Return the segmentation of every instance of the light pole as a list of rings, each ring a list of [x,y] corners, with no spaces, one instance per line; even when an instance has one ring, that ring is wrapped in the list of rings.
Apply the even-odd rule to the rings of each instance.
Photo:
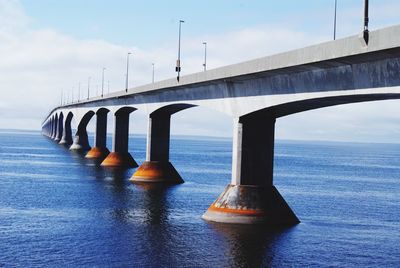
[[[207,57],[207,42],[203,42],[204,48],[204,64],[203,62],[204,71],[206,71]]]
[[[89,75],[88,80],[88,88],[87,95],[87,99],[89,99],[90,91],[90,81],[91,77]]]
[[[103,67],[102,72],[102,88],[101,97],[103,97],[104,91],[104,73],[106,69],[107,68]]]
[[[177,76],[177,81],[179,82],[181,68],[180,63],[180,55],[181,39],[181,24],[185,22],[182,20],[180,20],[179,23],[179,31],[178,48],[178,58],[176,64],[176,72],[178,73]]]
[[[152,83],[154,83],[154,65],[156,64],[152,63]]]
[[[110,81],[108,79],[108,96],[110,93]]]
[[[337,11],[337,0],[335,0],[335,4],[334,15],[334,40],[336,40],[336,27]]]
[[[367,0],[365,0],[364,5],[364,23],[363,36],[366,43],[368,44],[369,38],[369,32],[368,28],[369,18],[369,1]]]
[[[126,92],[128,92],[128,81],[129,67],[129,55],[132,53],[128,52],[127,55],[127,64],[126,79]]]

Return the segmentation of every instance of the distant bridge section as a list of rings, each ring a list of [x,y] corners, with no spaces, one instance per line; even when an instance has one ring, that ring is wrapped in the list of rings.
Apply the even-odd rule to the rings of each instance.
[[[75,150],[88,152],[87,157],[101,160],[103,166],[122,166],[137,167],[136,162],[128,151],[129,114],[137,110],[144,110],[148,115],[147,153],[145,162],[140,166],[132,177],[132,181],[148,183],[162,182],[175,183],[184,182],[169,160],[170,121],[172,114],[196,106],[203,106],[230,115],[234,122],[234,132],[231,182],[224,191],[203,216],[206,220],[239,223],[267,222],[272,224],[293,223],[298,222],[297,218],[273,185],[274,131],[276,118],[304,111],[341,104],[379,100],[396,99],[400,98],[400,25],[370,32],[368,45],[362,36],[354,36],[224,67],[181,77],[179,84],[175,79],[171,79],[118,92],[54,108],[46,118],[42,126],[44,134]],[[107,117],[110,112],[115,119],[112,149],[110,154],[106,143]],[[86,127],[92,117],[96,118],[95,146],[91,148],[88,141]],[[72,138],[71,120],[75,120],[79,128]]]

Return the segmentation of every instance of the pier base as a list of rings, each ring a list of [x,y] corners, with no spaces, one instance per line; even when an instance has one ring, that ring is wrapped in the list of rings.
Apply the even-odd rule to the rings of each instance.
[[[131,168],[139,167],[138,166],[138,165],[131,155],[128,153],[111,152],[103,161],[100,166],[111,167]]]
[[[94,147],[86,154],[85,158],[92,159],[105,159],[107,157],[110,152],[107,147]]]
[[[265,187],[249,185],[233,185],[229,184],[224,191],[208,209],[202,218],[209,221],[225,223],[246,224],[256,224],[277,225],[281,226],[286,225],[293,225],[299,223],[299,220],[274,186],[269,187]]]
[[[165,183],[178,184],[184,182],[179,174],[170,162],[162,161],[145,161],[137,170],[133,175],[129,181],[135,182],[146,183]]]
[[[61,145],[66,146],[64,147],[69,147],[72,143],[72,142],[67,140],[63,138],[62,138],[59,143]]]
[[[69,150],[82,153],[83,152],[85,152],[91,149],[91,148],[86,142],[82,142],[82,140],[78,137],[80,136],[75,136],[73,144],[70,146]]]

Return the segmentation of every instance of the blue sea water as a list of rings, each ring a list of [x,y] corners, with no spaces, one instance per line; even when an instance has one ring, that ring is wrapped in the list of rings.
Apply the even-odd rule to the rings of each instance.
[[[201,216],[230,181],[231,163],[231,141],[221,139],[173,138],[171,142],[171,161],[184,179],[185,184],[164,188],[152,188],[131,184],[128,180],[134,170],[114,171],[100,167],[35,132],[4,131],[0,132],[0,267],[7,267],[231,267],[400,267],[400,145],[386,144],[366,144],[276,141],[275,157],[274,184],[302,222],[291,228],[271,230],[262,226],[249,226],[214,224],[202,220]],[[130,151],[139,164],[145,156],[145,138],[136,136],[130,138]]]

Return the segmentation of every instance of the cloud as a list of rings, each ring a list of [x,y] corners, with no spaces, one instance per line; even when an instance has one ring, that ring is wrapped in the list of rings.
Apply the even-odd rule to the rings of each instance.
[[[175,76],[176,44],[167,42],[155,48],[131,47],[119,45],[106,40],[74,38],[51,29],[31,29],[31,19],[25,15],[19,2],[15,0],[0,0],[0,91],[1,95],[0,108],[0,128],[11,128],[39,129],[41,122],[51,108],[58,104],[61,98],[61,90],[64,90],[64,98],[71,99],[72,88],[76,100],[80,81],[80,98],[87,98],[87,79],[91,76],[91,95],[100,94],[102,67],[106,67],[105,78],[106,82],[105,89],[107,93],[109,80],[111,92],[123,89],[125,84],[126,52],[132,51],[130,79],[130,85],[136,86],[151,82],[152,68],[151,64],[155,62],[155,76],[157,81]],[[306,46],[330,39],[326,34],[314,34],[273,25],[265,24],[230,32],[182,39],[182,62],[183,74],[202,71],[204,48],[201,42],[208,41],[208,68],[214,68]],[[333,107],[294,115],[279,119],[277,125],[277,137],[288,139],[304,139],[375,140],[380,139],[393,141],[400,131],[398,121],[392,114],[399,114],[395,101],[386,103],[361,104]],[[229,117],[201,108],[194,108],[174,115],[172,133],[179,134],[226,136],[232,136],[232,121]],[[147,129],[145,114],[135,112],[134,132],[145,133]],[[350,21],[352,10],[347,16]]]

